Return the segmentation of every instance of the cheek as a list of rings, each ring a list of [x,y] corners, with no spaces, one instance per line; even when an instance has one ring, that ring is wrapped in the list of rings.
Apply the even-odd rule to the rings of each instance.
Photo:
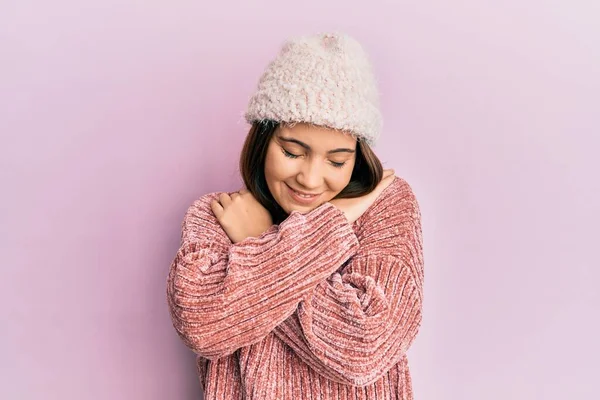
[[[350,181],[351,177],[352,168],[348,168],[348,170],[343,172],[332,172],[327,181],[328,183],[328,189],[332,192],[334,196],[336,195],[344,189]]]
[[[268,150],[265,160],[265,177],[267,186],[277,201],[283,196],[281,182],[289,179],[294,173],[292,164],[286,159],[281,159],[285,157],[283,154],[278,154],[275,149],[272,148]]]
[[[283,179],[287,175],[289,167],[285,162],[281,160],[279,156],[273,151],[275,150],[270,149],[267,154],[265,160],[265,177],[272,182]]]
[[[340,170],[335,169],[331,172],[329,181],[329,185],[331,190],[337,193],[341,192],[347,185],[350,182],[355,163],[355,160],[351,159],[346,162],[343,168],[339,169]]]
[[[337,174],[335,178],[331,180],[331,184],[332,188],[331,189],[337,192],[339,192],[343,190],[349,182],[351,177],[351,174]]]

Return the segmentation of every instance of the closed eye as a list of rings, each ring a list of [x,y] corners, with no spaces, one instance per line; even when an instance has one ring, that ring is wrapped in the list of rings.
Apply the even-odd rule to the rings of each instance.
[[[282,151],[286,157],[294,159],[295,159],[301,156],[291,153],[283,148],[282,147]],[[332,166],[333,166],[336,168],[341,168],[347,163],[345,162],[337,162],[331,161]]]
[[[297,155],[293,154],[282,148],[282,150],[285,156],[291,158],[295,158],[293,159],[300,157]]]

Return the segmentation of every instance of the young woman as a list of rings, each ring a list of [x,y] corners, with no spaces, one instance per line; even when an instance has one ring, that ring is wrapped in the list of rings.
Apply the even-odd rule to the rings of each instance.
[[[181,244],[169,271],[167,294],[174,327],[186,345],[196,353],[198,369],[206,400],[229,399],[413,399],[406,353],[418,331],[421,321],[423,286],[423,259],[420,211],[411,187],[391,170],[384,170],[371,148],[378,137],[381,124],[375,82],[366,54],[355,40],[340,34],[321,34],[289,40],[267,68],[250,103],[245,117],[252,125],[241,153],[240,169],[246,187],[238,192],[208,194],[193,203],[183,219]]]

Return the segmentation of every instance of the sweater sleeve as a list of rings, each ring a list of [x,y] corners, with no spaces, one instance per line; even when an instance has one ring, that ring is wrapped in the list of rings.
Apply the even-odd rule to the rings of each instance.
[[[299,304],[297,311],[273,330],[296,354],[321,375],[345,384],[361,386],[373,383],[399,362],[415,338],[421,323],[422,301],[423,264],[420,213],[417,202],[409,186],[397,177],[384,198],[371,208],[359,229],[360,248],[357,253],[340,272],[336,272],[317,286],[314,291],[307,293]]]
[[[212,212],[209,203],[219,195],[211,193],[196,201],[187,211],[182,226],[181,245],[170,267],[167,283],[167,298],[173,325],[185,344],[196,353],[208,359],[214,359],[228,355],[240,348],[258,342],[295,311],[300,300],[337,269],[358,250],[358,239],[341,211],[328,202],[306,214],[295,211],[279,225],[274,225],[258,237],[250,237],[241,242],[233,244]]]

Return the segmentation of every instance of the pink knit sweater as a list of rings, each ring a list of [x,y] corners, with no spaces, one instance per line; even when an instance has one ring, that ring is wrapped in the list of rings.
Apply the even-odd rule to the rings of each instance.
[[[423,261],[420,210],[411,188],[403,179],[397,177],[354,225],[348,223],[343,213],[329,202],[304,215],[295,211],[279,225],[273,225],[259,237],[232,244],[211,211],[210,204],[219,194],[213,193],[203,196],[190,207],[183,221],[181,246],[171,266],[168,278],[167,293],[173,324],[185,344],[197,354],[197,365],[206,400],[235,399],[257,400],[302,399],[414,399],[406,354],[418,331],[421,321],[423,286]]]

